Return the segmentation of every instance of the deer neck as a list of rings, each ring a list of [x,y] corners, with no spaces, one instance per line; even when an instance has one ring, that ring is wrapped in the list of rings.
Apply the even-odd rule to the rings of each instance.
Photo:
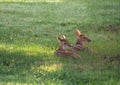
[[[64,50],[63,46],[61,44],[58,49],[59,50]]]

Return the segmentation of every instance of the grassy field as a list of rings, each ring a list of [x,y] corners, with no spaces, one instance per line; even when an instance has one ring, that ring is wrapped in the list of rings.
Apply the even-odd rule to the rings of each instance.
[[[0,0],[0,59],[0,85],[120,85],[120,9],[120,0],[58,0],[58,2],[53,2],[51,3],[44,0],[41,2],[35,2],[29,3],[31,2],[24,3],[25,0],[19,0],[22,2],[5,2],[2,0]],[[93,41],[87,45],[95,51],[89,52],[91,51],[86,50],[79,52],[82,58],[74,59],[66,57],[58,57],[53,55],[54,51],[58,48],[58,43],[55,37],[65,34],[71,44],[75,43],[75,30],[78,29],[82,32],[86,34]],[[11,0],[4,0],[9,1]],[[51,0],[54,1],[56,0]]]

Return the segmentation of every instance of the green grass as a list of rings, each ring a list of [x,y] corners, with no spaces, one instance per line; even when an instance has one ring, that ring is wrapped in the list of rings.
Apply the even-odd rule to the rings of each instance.
[[[50,3],[42,0],[42,2],[35,2],[29,3],[31,2],[24,3],[24,0],[22,0],[19,2],[4,2],[4,0],[0,0],[1,1],[0,6],[0,85],[59,85],[120,85],[120,75],[119,77],[120,71],[120,30],[120,1],[118,0],[58,0],[61,2],[56,2]],[[57,57],[53,55],[54,51],[58,48],[58,43],[55,37],[65,34],[71,44],[75,43],[75,29],[80,29],[82,33],[84,33],[89,36],[92,41],[88,45],[94,50],[91,52],[87,50],[79,52],[82,58],[74,59],[66,57]],[[14,1],[16,0],[11,0]]]

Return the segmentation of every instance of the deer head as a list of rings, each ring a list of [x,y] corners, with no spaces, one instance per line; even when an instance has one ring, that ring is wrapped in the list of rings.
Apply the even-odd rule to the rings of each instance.
[[[84,34],[80,34],[82,33],[78,30],[76,30],[76,41],[77,39],[76,44],[84,44],[86,42],[90,42],[91,40]]]

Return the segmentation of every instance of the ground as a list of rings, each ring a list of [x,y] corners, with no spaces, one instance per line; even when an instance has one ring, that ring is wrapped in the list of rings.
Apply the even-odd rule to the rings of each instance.
[[[34,85],[97,85],[120,85],[120,51],[120,10],[119,12],[120,6],[120,1],[118,0],[63,0],[59,0],[59,2],[44,2],[45,0],[41,2],[25,2],[21,0],[20,2],[4,2],[1,0],[0,5],[0,85],[27,85],[25,84]],[[60,36],[64,34],[67,38],[70,43],[73,44],[75,43],[75,30],[78,29],[82,32],[80,33],[85,33],[92,41],[88,45],[93,51],[85,50],[79,52],[80,58],[75,59],[67,57],[62,57],[54,56],[54,52],[58,47],[58,41],[56,40],[56,36]]]

